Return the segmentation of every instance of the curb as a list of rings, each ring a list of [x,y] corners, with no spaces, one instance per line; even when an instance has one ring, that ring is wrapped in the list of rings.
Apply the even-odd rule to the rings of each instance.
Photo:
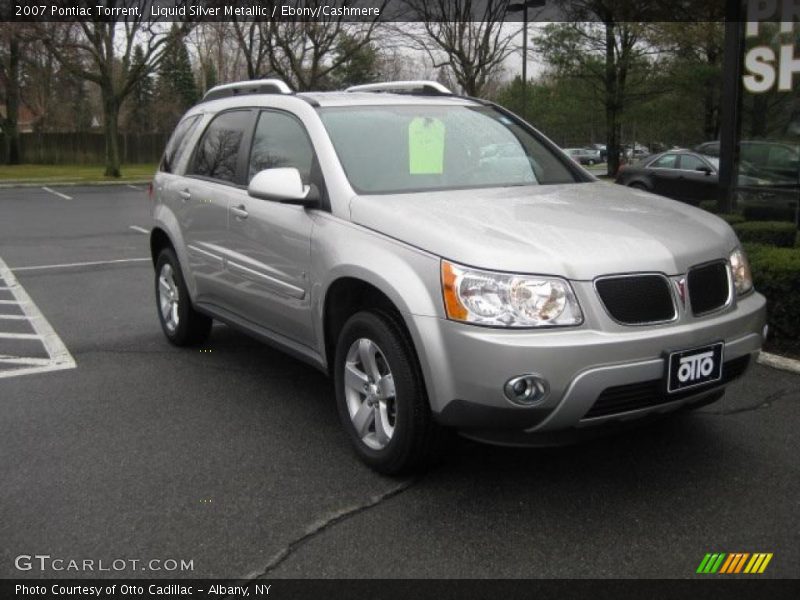
[[[106,186],[129,185],[148,185],[153,180],[147,179],[145,180],[99,181],[87,181],[77,182],[73,181],[65,182],[52,181],[30,182],[16,182],[0,183],[0,189],[43,187],[95,187]]]
[[[789,372],[796,374],[800,374],[800,360],[793,359],[778,355],[762,351],[759,354],[757,361],[760,364],[773,368]]]

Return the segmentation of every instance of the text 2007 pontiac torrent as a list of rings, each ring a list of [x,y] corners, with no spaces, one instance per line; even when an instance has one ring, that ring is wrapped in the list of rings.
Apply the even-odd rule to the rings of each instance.
[[[704,211],[643,192],[598,182],[527,123],[490,102],[457,96],[429,81],[376,84],[331,93],[294,93],[276,79],[214,87],[178,124],[153,183],[153,226],[151,241],[159,319],[169,341],[180,346],[204,341],[215,318],[312,363],[332,376],[341,420],[360,458],[377,470],[391,474],[417,467],[433,455],[446,427],[490,443],[524,444],[597,426],[708,403],[721,397],[727,384],[743,374],[765,335],[765,299],[754,291],[747,261],[733,230],[722,220]]]

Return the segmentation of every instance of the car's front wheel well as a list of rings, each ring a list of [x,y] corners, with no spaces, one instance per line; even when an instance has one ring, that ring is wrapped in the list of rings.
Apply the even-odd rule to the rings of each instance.
[[[380,312],[392,317],[410,338],[405,322],[396,306],[387,295],[376,287],[362,280],[356,278],[344,277],[333,282],[326,293],[323,314],[324,337],[326,358],[329,372],[333,363],[337,341],[343,326],[352,315],[363,310],[370,310]]]
[[[168,235],[161,228],[154,228],[150,235],[150,244],[151,256],[154,266],[158,258],[159,254],[166,248],[170,248],[174,250],[174,247]]]

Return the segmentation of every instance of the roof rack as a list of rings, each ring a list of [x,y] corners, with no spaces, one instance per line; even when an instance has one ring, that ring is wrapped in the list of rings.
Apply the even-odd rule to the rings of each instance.
[[[442,84],[435,81],[425,80],[410,80],[408,81],[394,81],[378,83],[358,85],[349,87],[344,91],[349,92],[365,92],[388,93],[435,95],[452,95],[452,92]]]
[[[262,79],[237,82],[215,86],[206,92],[201,101],[205,102],[222,98],[248,94],[292,94],[293,90],[283,81],[279,79]]]

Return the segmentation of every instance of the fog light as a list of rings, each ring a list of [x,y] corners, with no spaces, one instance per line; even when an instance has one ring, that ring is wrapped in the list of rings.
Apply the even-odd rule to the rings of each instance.
[[[547,381],[536,375],[532,374],[525,374],[509,379],[504,386],[504,395],[514,404],[525,406],[529,406],[542,400],[546,395],[548,391],[548,386]]]

